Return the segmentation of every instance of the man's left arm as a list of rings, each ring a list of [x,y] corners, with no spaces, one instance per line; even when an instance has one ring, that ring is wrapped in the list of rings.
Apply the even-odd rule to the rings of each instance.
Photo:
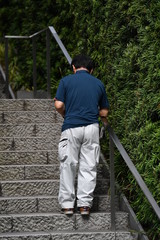
[[[99,111],[99,116],[100,116],[102,121],[105,127],[106,126],[108,125],[108,120],[107,120],[109,109],[108,108],[104,108]]]

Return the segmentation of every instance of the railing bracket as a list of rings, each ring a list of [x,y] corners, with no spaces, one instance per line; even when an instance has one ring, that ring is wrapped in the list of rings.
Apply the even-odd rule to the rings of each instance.
[[[11,145],[11,150],[15,150],[15,139],[13,138]]]
[[[3,111],[2,114],[2,124],[5,123],[5,115]]]
[[[27,111],[27,104],[25,100],[24,99],[23,106],[23,110],[26,111]]]

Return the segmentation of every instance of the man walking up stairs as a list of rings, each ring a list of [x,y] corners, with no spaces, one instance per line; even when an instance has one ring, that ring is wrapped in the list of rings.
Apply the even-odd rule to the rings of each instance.
[[[59,163],[57,155],[57,147],[61,132],[62,118],[56,111],[52,100],[22,100],[0,99],[0,240],[31,240],[35,239],[52,240],[73,240],[102,239],[131,240],[135,239],[129,231],[128,214],[124,212],[119,211],[117,202],[116,213],[116,232],[111,231],[111,220],[109,197],[107,194],[109,186],[108,174],[103,175],[104,167],[99,164],[97,183],[93,205],[90,215],[85,217],[76,212],[71,217],[61,213],[61,209],[57,199],[59,187]]]

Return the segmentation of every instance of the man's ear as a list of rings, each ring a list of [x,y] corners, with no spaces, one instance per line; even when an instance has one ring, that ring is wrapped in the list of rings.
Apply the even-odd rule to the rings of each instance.
[[[72,65],[73,69],[73,72],[76,73],[76,69],[74,65]]]
[[[93,69],[91,69],[90,72],[91,75],[93,73]]]

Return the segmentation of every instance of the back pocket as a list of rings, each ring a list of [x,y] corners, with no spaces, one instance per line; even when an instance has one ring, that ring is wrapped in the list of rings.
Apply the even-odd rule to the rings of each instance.
[[[61,161],[65,161],[67,159],[68,155],[67,154],[68,140],[66,137],[64,137],[60,139],[58,147],[58,152],[59,160]]]

